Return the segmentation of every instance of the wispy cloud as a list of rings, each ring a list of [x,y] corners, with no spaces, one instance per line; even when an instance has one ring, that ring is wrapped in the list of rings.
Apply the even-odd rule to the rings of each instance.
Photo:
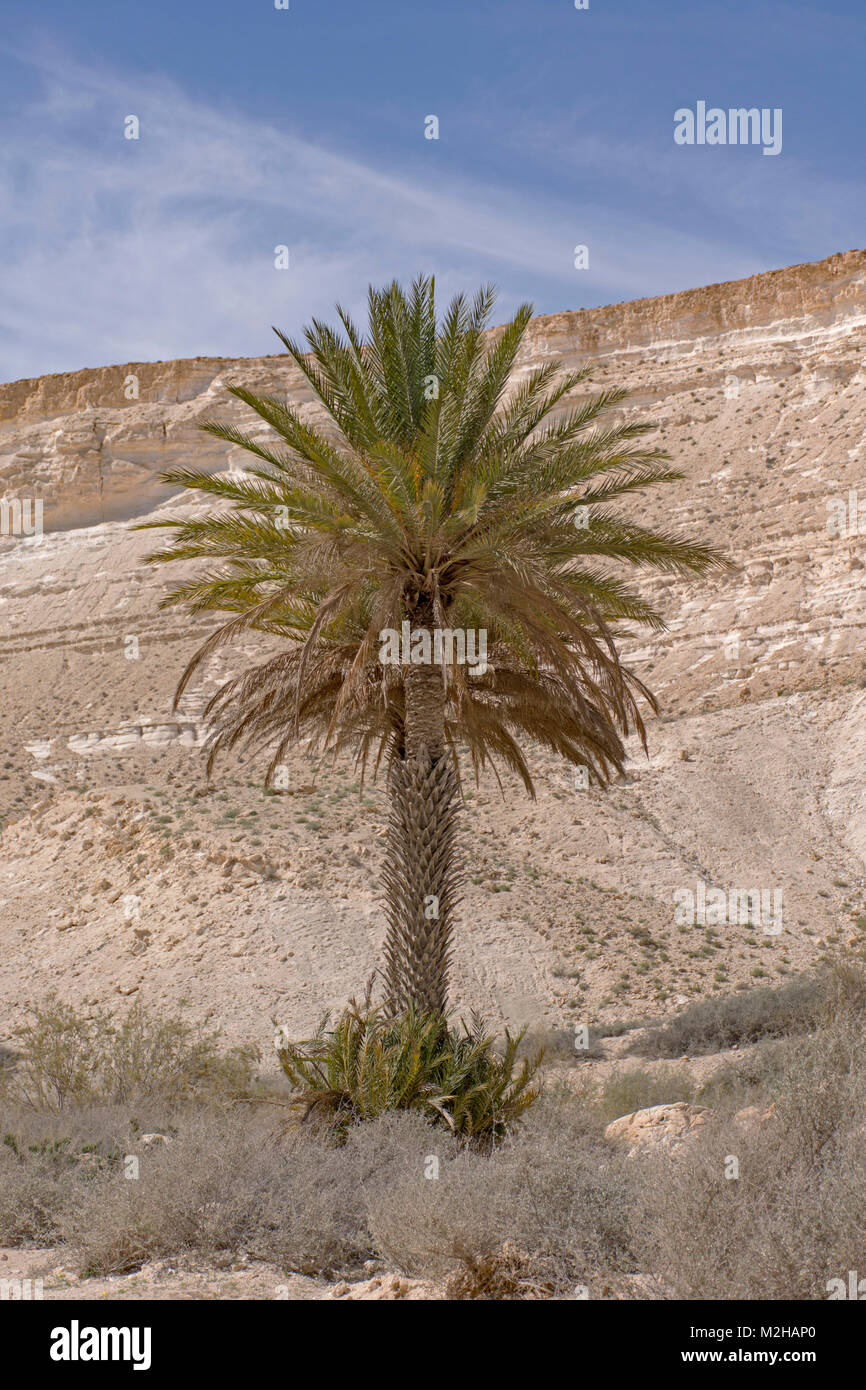
[[[480,183],[442,172],[434,150],[421,139],[412,168],[396,170],[346,157],[237,111],[205,105],[161,77],[125,78],[45,53],[25,59],[39,89],[0,140],[0,195],[4,219],[0,308],[0,377],[6,379],[118,362],[208,354],[241,355],[275,351],[271,322],[294,333],[314,314],[326,316],[336,299],[358,314],[366,284],[433,270],[444,294],[492,278],[502,287],[501,314],[541,292],[550,307],[568,308],[603,298],[622,299],[716,279],[760,269],[745,240],[739,250],[720,234],[688,235],[673,216],[649,222],[579,196],[576,180],[610,155],[598,143],[571,149],[559,194],[528,198],[524,187]],[[592,246],[591,277],[575,272],[571,253],[579,241]],[[273,249],[282,243],[290,248],[291,269],[276,270]],[[124,139],[124,118],[133,113],[140,120],[140,140]],[[623,150],[617,157],[620,176],[629,162]]]

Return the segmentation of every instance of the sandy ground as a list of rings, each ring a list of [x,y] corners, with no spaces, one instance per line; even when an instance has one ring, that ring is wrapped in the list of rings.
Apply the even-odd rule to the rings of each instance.
[[[647,1016],[706,993],[783,978],[841,944],[860,950],[863,934],[858,816],[861,806],[859,777],[851,777],[851,743],[862,737],[862,693],[815,702],[803,694],[653,725],[650,760],[636,759],[626,781],[607,792],[575,792],[564,770],[538,759],[538,800],[532,804],[514,789],[469,788],[464,819],[468,890],[456,943],[453,995],[458,1009],[481,1007],[507,1023],[542,1028]],[[270,1046],[273,1018],[302,1034],[363,984],[376,962],[384,927],[376,880],[386,810],[378,789],[359,790],[352,768],[296,763],[292,793],[273,796],[240,769],[230,768],[206,791],[196,748],[110,751],[57,770],[58,782],[29,790],[30,809],[3,829],[0,878],[4,963],[0,976],[0,1003],[6,1044],[26,1002],[53,991],[69,1001],[118,1005],[133,998],[202,1016],[211,1011],[232,1039]],[[675,922],[676,893],[700,884],[782,890],[782,930],[778,935],[741,923],[714,927]]]

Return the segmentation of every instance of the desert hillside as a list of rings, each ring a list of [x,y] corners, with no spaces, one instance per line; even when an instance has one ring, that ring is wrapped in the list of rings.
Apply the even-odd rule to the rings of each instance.
[[[659,638],[633,640],[629,656],[663,705],[650,727],[649,758],[636,749],[628,778],[606,793],[576,791],[566,769],[539,759],[537,803],[506,782],[503,798],[493,779],[467,791],[468,894],[457,944],[454,1002],[539,1028],[654,1013],[700,995],[779,978],[813,962],[835,944],[866,945],[866,618],[864,549],[856,508],[866,424],[866,251],[850,251],[823,261],[656,299],[541,317],[531,324],[521,370],[550,359],[595,365],[594,387],[628,386],[627,414],[648,420],[686,477],[656,497],[634,500],[648,521],[721,546],[737,563],[732,575],[688,587],[675,580],[652,582],[670,628]],[[241,454],[196,429],[207,417],[251,425],[251,413],[225,393],[229,383],[287,395],[315,420],[316,409],[286,357],[123,364],[0,385],[0,485],[6,499],[43,499],[43,538],[0,535],[0,1043],[7,1038],[25,1002],[55,990],[63,999],[122,1004],[128,997],[214,1015],[233,1039],[268,1044],[273,1016],[300,1032],[364,984],[384,933],[376,879],[385,805],[376,786],[360,789],[353,767],[296,756],[287,795],[264,794],[261,764],[227,763],[205,785],[200,714],[206,696],[254,645],[214,661],[174,715],[171,694],[188,657],[208,627],[157,607],[168,576],[143,563],[155,537],[129,530],[130,520],[181,512],[157,475],[172,464],[242,467]],[[673,894],[699,884],[783,893],[783,930],[677,925]]]

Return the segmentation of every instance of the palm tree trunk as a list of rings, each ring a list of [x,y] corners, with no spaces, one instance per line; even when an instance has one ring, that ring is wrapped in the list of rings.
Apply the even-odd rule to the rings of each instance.
[[[444,693],[441,667],[434,665],[407,665],[404,676],[405,720],[403,757],[395,758],[389,770],[390,812],[383,877],[386,894],[387,932],[384,953],[389,1006],[395,1012],[403,1011],[411,1004],[423,1011],[444,1012],[447,1002],[453,916],[460,880],[456,838],[460,795],[456,774],[445,742]],[[433,634],[432,610],[426,605],[417,612],[413,628],[426,627]]]

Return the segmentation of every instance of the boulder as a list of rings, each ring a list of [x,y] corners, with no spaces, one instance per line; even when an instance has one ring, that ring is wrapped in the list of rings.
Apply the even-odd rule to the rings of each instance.
[[[412,1280],[396,1274],[376,1276],[368,1280],[350,1283],[343,1281],[335,1285],[330,1292],[330,1298],[348,1301],[391,1300],[414,1300],[427,1299],[434,1296],[430,1285],[420,1281]]]
[[[676,1150],[697,1134],[713,1113],[709,1110],[682,1101],[649,1107],[615,1119],[605,1128],[604,1135],[607,1140],[625,1148],[629,1157],[661,1148]]]

